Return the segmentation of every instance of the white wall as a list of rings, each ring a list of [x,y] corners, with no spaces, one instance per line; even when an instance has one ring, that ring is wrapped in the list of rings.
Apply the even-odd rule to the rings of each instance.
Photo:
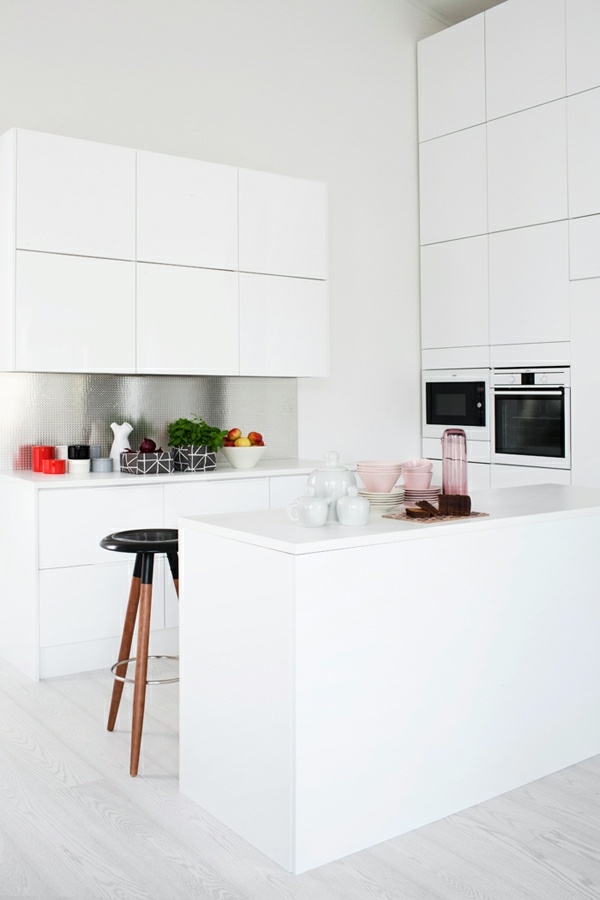
[[[31,0],[0,0],[0,132],[17,126],[323,180],[330,190],[331,377],[299,382],[299,453],[305,457],[320,457],[328,449],[338,449],[345,459],[417,456],[420,451],[417,156],[416,111],[416,41],[442,28],[440,22],[405,0]]]

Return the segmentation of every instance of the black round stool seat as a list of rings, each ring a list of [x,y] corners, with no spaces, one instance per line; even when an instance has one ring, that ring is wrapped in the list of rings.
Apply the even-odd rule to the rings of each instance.
[[[138,772],[146,692],[146,685],[170,683],[178,681],[179,677],[148,679],[148,659],[179,659],[175,656],[149,654],[152,590],[155,554],[166,554],[177,595],[179,594],[178,529],[154,528],[141,528],[112,533],[100,540],[100,546],[107,550],[136,554],[118,659],[111,669],[114,681],[107,727],[110,732],[114,729],[124,684],[129,681],[134,684],[130,773],[134,777]],[[131,656],[130,652],[136,623],[138,627],[137,648],[136,656]],[[129,663],[135,663],[135,677],[126,677]]]
[[[100,540],[100,545],[107,550],[134,553],[161,553],[176,552],[178,548],[178,529],[157,529],[139,529],[129,530],[113,533]]]

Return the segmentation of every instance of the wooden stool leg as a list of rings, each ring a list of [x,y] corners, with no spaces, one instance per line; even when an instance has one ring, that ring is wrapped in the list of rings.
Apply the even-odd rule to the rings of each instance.
[[[131,584],[118,660],[130,658],[130,653],[140,596],[141,576],[141,554],[137,554]],[[113,731],[116,721],[124,686],[124,681],[115,680],[114,682],[108,719],[107,730]],[[116,674],[122,677],[126,677],[127,663],[116,668]]]
[[[130,768],[130,775],[135,777],[138,773],[145,705],[151,612],[153,561],[153,554],[143,554],[143,561],[141,581],[139,618],[134,687]]]
[[[177,595],[179,598],[179,577],[178,552],[168,552],[167,556],[173,580]]]

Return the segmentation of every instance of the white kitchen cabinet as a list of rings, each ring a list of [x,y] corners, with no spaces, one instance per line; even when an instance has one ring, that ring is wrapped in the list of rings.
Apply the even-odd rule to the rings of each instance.
[[[427,244],[487,233],[486,125],[481,125],[423,143],[419,147],[420,162],[421,244]]]
[[[418,94],[419,140],[424,141],[482,123],[486,120],[485,78],[484,13],[472,17],[451,28],[439,32],[419,42],[417,46],[418,56]]]
[[[600,486],[600,470],[598,449],[600,445],[600,418],[597,414],[597,403],[600,390],[600,367],[598,361],[598,336],[600,332],[600,277],[571,283],[571,421],[572,457],[572,484],[593,487]]]
[[[569,276],[568,223],[565,221],[491,234],[489,238],[490,318],[490,344],[495,345],[569,341]]]
[[[598,148],[600,144],[600,87],[568,98],[568,169],[569,215],[574,218],[600,212],[600,168],[598,164]]]
[[[327,284],[323,281],[240,273],[240,374],[252,376],[324,376],[328,374],[329,321]]]
[[[508,0],[485,12],[485,42],[487,118],[494,119],[566,96],[565,63],[565,0]]]
[[[488,211],[490,232],[553,221],[568,218],[567,190],[567,133],[566,100],[561,100],[489,122],[487,126],[488,150]]]
[[[567,91],[569,95],[600,86],[600,5],[597,0],[566,0],[566,71]]]
[[[238,231],[237,227],[238,175],[235,167],[155,153],[137,151],[137,257],[139,261],[235,270],[238,264]]]
[[[494,464],[490,465],[491,473],[491,489],[540,484],[556,484],[569,485],[571,481],[571,472],[567,470],[507,465]]]
[[[488,236],[484,235],[459,240],[427,245],[421,248],[421,324],[422,348],[433,348],[489,345],[488,260]]]
[[[18,129],[11,132],[16,142],[16,248],[88,256],[133,260],[135,255],[135,150],[101,143]]]
[[[141,373],[171,373],[225,375],[236,375],[239,371],[238,274],[234,272],[208,269],[137,263],[137,371]]]
[[[325,184],[298,178],[244,169],[239,169],[239,271],[323,279],[327,279],[327,189]]]
[[[135,263],[121,260],[112,260],[25,251],[17,251],[15,288],[15,356],[13,364],[8,367],[21,371],[72,372],[111,372],[126,373],[135,371]]]
[[[600,215],[594,215],[569,220],[570,272],[571,280],[600,277]]]

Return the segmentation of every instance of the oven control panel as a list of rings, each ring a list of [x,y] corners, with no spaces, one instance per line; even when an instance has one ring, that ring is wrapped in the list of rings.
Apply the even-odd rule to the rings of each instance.
[[[516,370],[512,369],[496,369],[492,371],[491,383],[493,387],[510,386],[534,386],[555,387],[570,386],[570,369],[565,368],[537,368]]]

